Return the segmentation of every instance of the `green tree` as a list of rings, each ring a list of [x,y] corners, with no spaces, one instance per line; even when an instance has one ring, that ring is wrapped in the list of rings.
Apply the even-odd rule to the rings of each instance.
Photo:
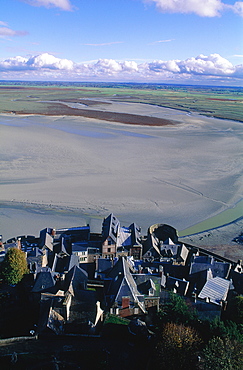
[[[21,281],[24,275],[24,274],[28,273],[28,269],[27,264],[26,257],[24,252],[16,248],[8,248],[7,252],[1,267],[1,274],[3,279],[7,284],[11,285],[15,285]]]
[[[239,324],[243,324],[243,295],[239,295],[234,298],[235,309],[235,315],[237,315],[233,318],[236,320],[233,320]]]
[[[168,322],[173,322],[177,323],[188,324],[190,325],[198,320],[198,317],[196,311],[190,308],[182,297],[176,294],[171,292],[170,295],[170,301],[164,305],[163,305],[162,309],[158,312],[156,319],[156,323],[159,328],[160,328],[161,324],[163,325],[163,323]]]
[[[235,341],[230,340],[229,337],[223,339],[219,337],[216,337],[211,340],[203,351],[202,360],[202,369],[207,370],[243,370],[243,347],[242,343]]]

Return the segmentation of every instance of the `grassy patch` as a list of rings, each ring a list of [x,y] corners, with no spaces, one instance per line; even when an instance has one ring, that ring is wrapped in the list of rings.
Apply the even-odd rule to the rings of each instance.
[[[107,314],[105,319],[104,324],[114,324],[127,325],[129,324],[130,320],[116,316],[117,315]]]
[[[98,98],[111,99],[115,101],[121,101],[136,102],[156,105],[175,109],[179,109],[188,112],[196,112],[208,116],[234,120],[243,121],[243,112],[242,108],[243,98],[243,89],[237,88],[215,87],[188,86],[176,85],[140,84],[68,84],[64,85],[64,83],[49,85],[43,83],[37,84],[23,83],[17,86],[0,83],[0,113],[18,112],[34,114],[46,114],[52,110],[51,105],[48,101],[62,101],[66,99]]]

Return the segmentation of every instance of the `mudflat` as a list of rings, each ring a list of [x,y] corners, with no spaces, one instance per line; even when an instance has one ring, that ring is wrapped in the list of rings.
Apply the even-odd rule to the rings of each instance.
[[[100,104],[86,105],[83,110],[96,112],[97,116],[41,115],[31,115],[1,114],[0,119],[0,137],[1,173],[0,190],[1,212],[1,229],[4,239],[19,234],[37,234],[42,227],[54,227],[77,226],[89,222],[98,232],[103,218],[113,211],[125,226],[135,222],[142,227],[144,234],[152,223],[168,223],[180,231],[232,207],[242,199],[242,123],[234,121],[205,117],[194,113],[188,114],[181,111],[146,104],[132,103],[116,103]],[[144,120],[144,124],[132,124],[99,119],[100,110],[107,112],[118,113],[119,117],[130,114]],[[170,121],[167,125],[151,126],[146,123],[155,118]],[[78,110],[73,102],[62,102],[63,109]]]

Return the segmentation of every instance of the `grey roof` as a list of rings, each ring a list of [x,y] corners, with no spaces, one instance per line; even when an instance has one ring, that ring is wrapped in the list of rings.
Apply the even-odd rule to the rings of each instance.
[[[85,288],[87,283],[88,275],[86,271],[81,268],[77,266],[75,266],[65,275],[64,288],[64,292],[68,291],[74,296],[80,290]]]
[[[212,270],[209,267],[208,269],[197,272],[192,274],[188,276],[189,284],[188,295],[191,295],[192,293],[196,293],[198,294],[200,292],[207,281],[208,280],[213,278]]]
[[[96,271],[99,272],[103,272],[103,271],[111,269],[112,265],[112,261],[110,259],[104,258],[98,258],[96,261],[96,267],[97,265]]]
[[[133,245],[141,245],[141,228],[134,223],[132,223],[129,227],[129,228],[131,231],[132,246]]]
[[[75,255],[61,255],[55,254],[52,266],[52,271],[62,273],[68,272],[72,267],[76,265],[78,266],[79,264],[79,257]]]
[[[120,223],[118,219],[111,213],[108,217],[104,219],[102,226],[102,236],[103,240],[105,240],[109,237],[112,239],[115,244],[117,240],[118,230],[119,232]]]
[[[164,257],[173,258],[175,259],[177,257],[178,249],[179,246],[175,244],[163,244],[161,245],[160,246],[160,252],[163,258]]]
[[[149,279],[140,284],[138,284],[136,280],[137,279],[134,279],[136,282],[138,286],[139,293],[140,291],[142,295],[143,294],[148,295],[150,290],[152,289],[155,293],[156,289],[156,287],[154,282],[150,277]],[[158,276],[157,279],[160,279]],[[134,275],[133,276],[134,278]]]
[[[53,236],[50,234],[52,229],[47,229],[47,228],[40,231],[40,247],[43,248],[45,247],[52,251],[53,251]]]
[[[151,252],[152,256],[159,257],[161,257],[161,255],[159,247],[160,244],[158,240],[153,234],[149,234],[144,244],[144,250],[143,257],[149,254],[147,253],[150,252]]]
[[[189,250],[183,243],[178,249],[178,253],[177,258],[183,260],[181,261],[186,262],[186,260],[189,254]]]
[[[131,246],[132,242],[131,235],[131,230],[128,228],[123,226],[119,228],[119,230],[117,238],[117,244],[118,248],[120,246],[126,247]]]
[[[63,333],[63,329],[64,319],[54,308],[53,310],[53,300],[54,299],[51,298],[47,299],[41,300],[40,309],[40,313],[38,327],[38,332],[40,333],[46,329],[48,328],[58,335]]]
[[[69,228],[61,229],[56,230],[56,239],[59,235],[59,239],[60,238],[64,236],[66,237],[68,236],[70,238],[71,242],[81,241],[85,240],[86,241],[90,239],[90,227],[88,226],[82,226],[78,227],[73,227]]]
[[[108,277],[112,278],[107,294],[109,296],[113,297],[111,304],[116,301],[120,303],[123,296],[129,296],[134,303],[137,302],[140,308],[145,312],[144,304],[143,304],[141,295],[138,290],[135,282],[131,273],[132,268],[128,262],[125,257],[121,257],[110,272],[108,273]]]
[[[229,272],[230,272],[231,264],[227,262],[223,262],[215,261],[213,257],[209,256],[196,256],[191,264],[190,270],[189,273],[192,274],[200,271],[207,270],[209,267],[212,271],[213,277],[220,276],[218,277],[224,278],[228,278]],[[198,258],[201,257],[203,258]]]
[[[171,290],[175,293],[182,295],[186,295],[188,289],[189,283],[188,281],[179,279],[174,277],[168,276],[166,280],[166,289]]]
[[[215,277],[207,281],[202,290],[198,296],[198,298],[205,299],[209,299],[210,302],[219,305],[221,304],[221,302],[226,300],[230,284],[230,281],[219,277]]]
[[[80,242],[72,243],[72,251],[75,252],[87,251],[88,247],[89,247],[89,243],[87,241],[84,241]]]
[[[37,274],[36,280],[32,290],[32,292],[47,292],[45,291],[51,292],[55,291],[55,282],[54,275],[52,272],[48,271],[42,271]]]

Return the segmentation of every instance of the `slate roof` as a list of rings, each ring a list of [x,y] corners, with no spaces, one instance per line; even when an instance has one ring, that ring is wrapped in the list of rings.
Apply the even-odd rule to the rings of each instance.
[[[61,334],[63,333],[63,329],[64,319],[54,308],[53,310],[53,299],[50,298],[48,299],[41,300],[40,307],[40,314],[38,326],[38,332],[40,333],[43,331],[48,328],[56,334]]]
[[[62,237],[69,236],[71,240],[71,242],[84,241],[88,241],[90,238],[90,226],[86,225],[88,226],[73,227],[71,228],[65,228],[56,230],[56,239],[58,236],[60,240]]]
[[[54,229],[47,228],[40,231],[40,247],[42,248],[46,247],[47,248],[51,251],[53,251],[53,236],[51,234],[53,230]]]
[[[221,302],[226,300],[230,284],[230,281],[222,278],[220,277],[216,277],[207,281],[202,290],[198,296],[198,298],[205,299],[209,298],[210,302],[219,305],[221,304]]]
[[[87,272],[85,271],[81,268],[77,266],[75,266],[65,275],[64,286],[64,290],[65,292],[69,291],[73,296],[75,296],[79,290],[86,288],[86,287],[88,276]]]
[[[207,270],[209,267],[212,271],[212,273],[215,278],[217,276],[223,278],[228,278],[229,272],[230,272],[231,264],[227,262],[223,262],[215,261],[213,257],[209,256],[195,256],[194,259],[191,264],[189,273],[192,274],[200,271]]]
[[[68,272],[73,266],[79,265],[79,257],[75,255],[61,255],[55,254],[52,266],[52,271],[62,273]]]
[[[129,227],[129,228],[131,231],[131,239],[132,245],[141,245],[141,228],[134,223],[132,223]]]
[[[212,270],[209,268],[210,269],[200,271],[192,274],[188,276],[189,284],[188,295],[191,295],[192,293],[196,293],[198,294],[202,289],[205,284],[208,280],[213,278]]]
[[[118,248],[120,246],[127,247],[131,246],[132,241],[131,238],[131,230],[128,228],[123,226],[119,228],[119,230],[117,238],[117,244]]]
[[[122,298],[124,296],[129,296],[131,301],[138,304],[142,311],[145,312],[145,306],[144,308],[143,298],[139,292],[136,284],[131,273],[131,270],[132,268],[124,257],[121,257],[109,273],[108,273],[107,277],[112,279],[108,289],[107,294],[111,299],[111,305],[116,301],[121,304]],[[132,272],[135,272],[134,269]]]
[[[32,292],[56,292],[56,290],[55,286],[56,282],[54,278],[54,274],[52,272],[48,271],[42,271],[37,274],[35,283],[32,289]]]
[[[96,260],[96,271],[98,272],[102,272],[108,270],[112,268],[112,262],[111,260],[106,258],[101,258],[101,257]]]
[[[166,289],[171,290],[175,293],[179,294],[180,295],[186,295],[188,289],[189,283],[188,281],[179,279],[174,277],[168,276],[166,279]]]
[[[108,217],[104,219],[102,226],[102,237],[103,241],[110,237],[116,245],[118,232],[119,231],[120,223],[118,219],[111,213]]]
[[[138,285],[137,284],[138,289],[141,294],[149,295],[149,291],[152,289],[154,292],[155,294],[156,290],[156,287],[154,282],[150,277],[149,279]],[[136,283],[138,282],[135,279]]]

